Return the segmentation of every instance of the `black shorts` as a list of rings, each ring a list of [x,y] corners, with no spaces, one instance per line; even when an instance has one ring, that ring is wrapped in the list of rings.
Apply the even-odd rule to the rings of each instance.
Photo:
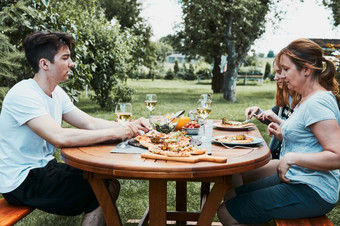
[[[45,167],[41,168],[32,169],[23,183],[13,191],[8,193],[4,193],[3,196],[9,203],[16,205],[24,205],[31,206],[50,213],[69,216],[74,216],[83,213],[88,213],[97,208],[99,204],[87,180],[83,178],[83,171],[80,170],[67,165],[63,163],[59,163],[54,159],[49,162]]]

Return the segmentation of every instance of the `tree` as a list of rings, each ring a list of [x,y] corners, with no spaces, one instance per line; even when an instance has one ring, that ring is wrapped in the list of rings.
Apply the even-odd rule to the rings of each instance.
[[[113,19],[114,19],[118,20],[120,25],[123,29],[127,28],[131,28],[139,22],[144,20],[140,16],[142,9],[142,4],[140,1],[136,0],[99,0],[100,5],[104,10],[105,16],[109,22]]]
[[[20,69],[21,63],[24,58],[24,54],[17,49],[16,46],[11,43],[9,37],[4,34],[16,30],[6,23],[6,21],[10,21],[14,17],[23,22],[25,18],[22,14],[24,12],[28,13],[32,11],[25,6],[23,2],[19,2],[21,3],[12,7],[1,7],[3,11],[0,11],[0,29],[3,33],[0,33],[0,87],[9,87],[9,88],[17,82],[19,76],[18,72]],[[2,101],[3,97],[0,98]]]
[[[334,22],[333,23],[334,26],[336,27],[340,25],[340,1],[338,0],[324,0],[322,1],[325,6],[330,8],[332,10]]]
[[[265,17],[269,10],[272,3],[270,0],[245,0],[211,1],[199,0],[195,1],[185,0],[181,0],[182,4],[184,21],[183,28],[178,34],[179,43],[184,43],[181,47],[181,51],[193,57],[197,55],[203,56],[208,60],[214,61],[212,88],[214,93],[223,91],[224,98],[228,101],[236,102],[236,90],[237,72],[254,41],[261,36],[264,31],[266,21]],[[220,67],[221,55],[228,54],[228,61],[227,70],[223,79]]]
[[[21,4],[26,4],[31,11],[30,13],[13,14],[9,19],[2,21],[2,24],[14,29],[2,32],[8,37],[10,43],[20,50],[22,50],[21,43],[22,39],[29,33],[36,31],[63,31],[72,34],[76,40],[76,48],[72,57],[77,66],[72,69],[72,74],[69,81],[62,84],[64,89],[72,96],[76,98],[78,93],[77,90],[81,90],[87,84],[91,84],[96,93],[92,98],[103,108],[112,108],[119,99],[127,99],[131,98],[132,90],[127,87],[126,83],[128,72],[134,70],[133,51],[138,49],[140,37],[131,33],[128,28],[121,32],[118,24],[112,25],[107,21],[96,0],[80,1],[82,0],[61,0],[57,1],[41,0],[28,0],[24,1],[0,1],[1,11],[8,9],[12,10],[13,6]],[[28,70],[21,69],[17,72],[31,76],[33,72],[27,73]],[[125,96],[112,95],[112,91],[116,94]]]
[[[265,70],[263,79],[266,79],[269,75],[271,71],[271,66],[269,62],[267,62],[265,66]]]
[[[162,63],[166,60],[167,56],[173,52],[173,48],[168,43],[160,41],[156,42],[155,41],[156,51],[156,59],[158,62],[162,62]]]
[[[176,76],[180,69],[179,68],[178,60],[176,59],[175,58],[174,67],[174,72],[175,76]]]
[[[143,8],[142,2],[139,0],[98,0],[105,13],[105,16],[109,21],[114,20],[118,21],[121,31],[128,29],[131,33],[138,37],[137,42],[135,46],[131,46],[131,52],[133,56],[131,59],[135,67],[132,68],[132,70],[138,70],[139,66],[143,65],[148,68],[151,72],[155,70],[158,66],[156,60],[157,56],[156,49],[154,45],[150,39],[152,34],[151,32],[151,28],[143,17],[141,17],[141,13]]]
[[[20,67],[20,60],[24,57],[21,51],[20,53],[8,40],[8,37],[0,33],[0,87],[4,86],[5,87],[11,87],[17,81],[17,77],[16,72]]]

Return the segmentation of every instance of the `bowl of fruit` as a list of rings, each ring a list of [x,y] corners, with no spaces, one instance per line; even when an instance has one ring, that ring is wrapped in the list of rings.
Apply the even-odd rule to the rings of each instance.
[[[186,124],[183,128],[187,133],[189,135],[198,135],[200,127],[200,124],[196,121],[190,121],[190,122]]]
[[[155,130],[161,133],[168,133],[174,131],[174,128],[175,130],[177,124],[177,120],[170,120],[168,116],[164,115],[166,116],[159,115],[161,116],[151,116],[149,117],[149,121],[154,130]]]

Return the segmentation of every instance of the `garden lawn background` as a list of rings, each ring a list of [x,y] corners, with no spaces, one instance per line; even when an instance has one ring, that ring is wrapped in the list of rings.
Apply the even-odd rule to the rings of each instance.
[[[158,97],[158,104],[152,115],[172,113],[185,109],[187,115],[189,110],[196,108],[196,104],[198,99],[202,93],[212,93],[210,81],[201,81],[198,85],[196,81],[189,81],[175,80],[171,81],[159,80],[128,80],[128,86],[137,90],[132,99],[133,113],[133,120],[142,117],[147,117],[151,114],[146,108],[144,104],[144,98],[146,93],[156,93]],[[212,112],[208,119],[220,119],[224,117],[232,120],[243,121],[245,120],[244,112],[247,107],[254,106],[258,106],[265,110],[269,109],[273,106],[276,87],[275,82],[266,82],[261,86],[256,83],[244,86],[238,83],[237,90],[237,101],[234,103],[227,102],[223,99],[222,94],[213,94],[213,99]],[[140,219],[148,205],[148,185],[147,181],[130,180],[120,180],[122,186],[120,195],[117,201],[117,204],[123,224],[129,219]],[[50,214],[36,209],[35,211],[16,224],[21,226],[34,225],[49,225],[53,226],[60,225],[80,225],[82,216],[67,217]],[[93,116],[113,120],[115,119],[114,112],[101,110],[98,105],[92,103],[88,97],[83,93],[76,104],[79,108]],[[200,189],[200,183],[188,182],[188,211],[199,211]],[[167,202],[168,210],[175,210],[175,182],[169,182],[167,186],[168,190]],[[334,225],[340,225],[340,207],[339,203],[328,215]],[[271,138],[267,135],[266,126],[254,119],[253,121],[260,130],[267,144]],[[60,161],[60,150],[57,150],[55,155]],[[70,127],[66,124],[63,124],[64,127]],[[217,216],[214,221],[218,221]]]

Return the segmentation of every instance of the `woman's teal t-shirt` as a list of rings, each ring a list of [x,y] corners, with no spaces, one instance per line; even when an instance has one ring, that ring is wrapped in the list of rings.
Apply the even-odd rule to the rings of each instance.
[[[338,106],[334,95],[328,91],[325,91],[316,93],[310,97],[303,103],[295,108],[293,115],[281,125],[282,129],[283,140],[280,159],[288,152],[305,153],[313,153],[322,152],[323,148],[311,130],[309,126],[313,124],[324,120],[335,119],[340,125],[340,115]],[[339,187],[339,170],[323,171],[318,171],[305,168],[296,165],[292,165],[286,174],[286,177],[293,183],[300,183],[308,185],[314,190],[326,201],[333,204],[338,201]]]

